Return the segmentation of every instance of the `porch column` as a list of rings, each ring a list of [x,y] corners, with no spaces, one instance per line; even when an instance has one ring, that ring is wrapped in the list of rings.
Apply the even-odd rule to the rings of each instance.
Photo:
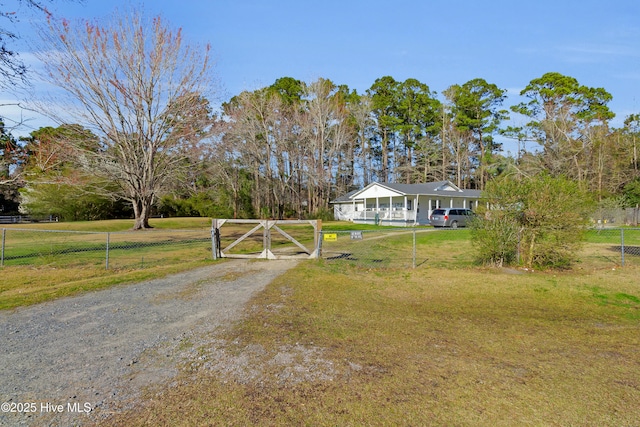
[[[356,201],[357,200],[353,199],[352,204],[352,212],[351,217],[352,223],[355,219],[356,215]]]
[[[450,208],[453,208],[453,198],[450,198]]]
[[[407,197],[405,194],[404,199],[404,220],[406,223],[407,219]]]
[[[393,217],[392,210],[392,196],[390,196],[389,199],[389,210],[388,217],[390,221]]]
[[[367,200],[365,197],[363,200],[363,218],[366,224],[367,216]]]

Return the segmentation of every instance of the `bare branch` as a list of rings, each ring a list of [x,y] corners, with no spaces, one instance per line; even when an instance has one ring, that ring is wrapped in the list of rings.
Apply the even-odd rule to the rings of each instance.
[[[151,205],[175,177],[182,162],[181,147],[193,138],[195,130],[205,128],[207,118],[201,115],[203,95],[211,90],[209,47],[197,49],[185,44],[180,30],[171,30],[159,16],[147,21],[139,12],[117,14],[104,24],[86,21],[72,23],[62,20],[50,20],[48,29],[42,32],[44,45],[38,56],[44,61],[48,82],[64,90],[67,96],[64,110],[60,110],[60,103],[48,104],[47,113],[62,122],[71,120],[84,125],[101,138],[101,148],[96,150],[74,144],[80,166],[92,173],[117,184],[118,192],[112,196],[131,201],[136,217],[136,228],[147,228]]]

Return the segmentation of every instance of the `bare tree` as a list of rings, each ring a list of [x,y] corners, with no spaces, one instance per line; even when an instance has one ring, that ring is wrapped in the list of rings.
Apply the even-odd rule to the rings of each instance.
[[[244,166],[250,170],[253,177],[253,208],[257,215],[275,217],[281,194],[277,191],[275,182],[278,175],[278,163],[276,159],[277,147],[276,130],[280,121],[280,114],[281,100],[264,89],[253,92],[243,92],[224,106],[228,120],[224,138],[227,152],[237,150]]]
[[[329,80],[321,78],[305,87],[306,109],[301,121],[300,126],[310,149],[310,154],[308,168],[308,204],[311,213],[318,213],[320,209],[329,209],[328,201],[332,195],[332,187],[336,184],[340,167],[340,154],[346,152],[355,139],[354,128],[347,121],[350,113],[346,110],[342,97],[335,91],[339,88]],[[350,153],[348,157],[352,158],[354,154]]]
[[[0,43],[0,88],[6,89],[10,89],[16,86],[26,86],[29,82],[27,76],[28,68],[12,45],[22,37],[10,27],[20,20],[23,11],[13,10],[2,2],[0,5]],[[53,15],[47,7],[45,1],[37,0],[16,0],[14,7],[24,5],[31,10],[49,17]],[[55,0],[47,0],[51,3]],[[76,0],[81,2],[84,0]]]
[[[78,144],[74,144],[79,166],[98,177],[115,184],[117,189],[109,195],[116,199],[124,199],[132,204],[135,217],[134,229],[148,228],[152,205],[163,190],[178,176],[183,176],[179,169],[186,166],[182,144],[191,142],[193,132],[201,132],[206,123],[188,124],[189,120],[202,121],[202,98],[211,87],[209,48],[195,49],[186,44],[181,30],[172,30],[159,16],[149,20],[135,12],[117,13],[103,24],[87,21],[72,23],[65,20],[49,20],[49,26],[41,30],[43,45],[37,56],[43,61],[46,72],[45,80],[63,90],[68,102],[61,107],[59,94],[55,97],[56,102],[41,105],[49,116],[62,122],[75,122],[84,125],[101,138],[101,147],[97,150],[89,150]]]
[[[356,142],[359,148],[358,155],[359,168],[362,172],[362,185],[365,186],[374,181],[373,160],[374,155],[371,145],[371,135],[372,129],[375,125],[375,121],[372,116],[372,102],[370,97],[366,95],[362,95],[353,100],[348,106],[349,111],[353,119],[357,131],[356,138]]]
[[[27,67],[19,57],[18,53],[8,43],[12,43],[19,39],[19,35],[10,28],[6,23],[12,24],[19,20],[16,11],[6,10],[4,4],[0,4],[4,8],[0,13],[0,17],[3,21],[0,31],[0,88],[9,88],[17,84],[26,84]],[[19,3],[23,3],[32,8],[43,12],[48,15],[49,13],[41,2],[33,0],[20,0]]]
[[[13,173],[12,168],[15,168],[16,164],[16,158],[19,153],[19,148],[15,139],[11,134],[11,132],[7,130],[1,118],[0,121],[0,186],[11,184],[15,183],[19,178],[19,174]]]

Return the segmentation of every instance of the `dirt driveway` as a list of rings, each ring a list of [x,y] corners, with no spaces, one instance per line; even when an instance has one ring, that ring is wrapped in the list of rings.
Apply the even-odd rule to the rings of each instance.
[[[294,265],[297,261],[259,261],[234,260],[164,278],[131,285],[121,286],[12,311],[0,312],[0,422],[2,426],[41,425],[79,425],[101,414],[117,410],[133,400],[141,387],[169,379],[176,373],[183,353],[196,350],[198,336],[229,324],[241,315],[245,304],[251,296]]]

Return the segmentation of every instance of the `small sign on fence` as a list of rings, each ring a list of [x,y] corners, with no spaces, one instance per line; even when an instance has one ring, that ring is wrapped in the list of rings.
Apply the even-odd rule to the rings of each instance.
[[[337,233],[327,233],[323,235],[323,240],[326,241],[337,241]]]
[[[351,240],[362,240],[363,238],[363,236],[362,231],[351,231],[350,236],[351,236]]]

